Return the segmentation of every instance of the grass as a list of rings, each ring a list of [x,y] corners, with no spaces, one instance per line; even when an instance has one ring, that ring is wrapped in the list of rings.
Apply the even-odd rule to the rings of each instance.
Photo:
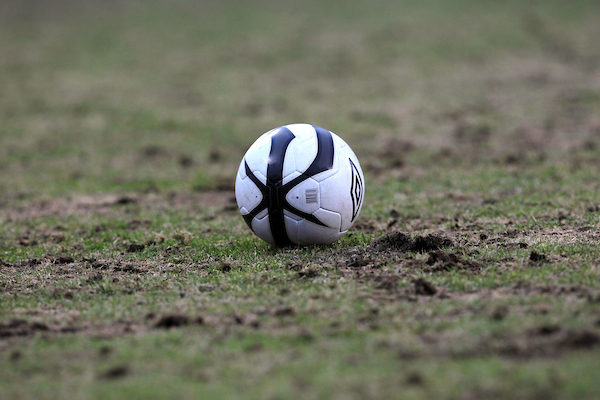
[[[356,1],[155,2],[72,2],[0,5],[0,398],[254,398],[267,399],[306,398],[360,399],[365,398],[597,398],[600,390],[596,377],[600,349],[599,210],[597,172],[600,143],[600,110],[598,5],[591,1],[496,2],[382,1],[366,4]],[[250,234],[236,208],[232,187],[239,161],[250,144],[264,131],[290,122],[309,122],[332,130],[349,142],[361,161],[367,184],[365,207],[353,230],[335,245],[274,249]]]

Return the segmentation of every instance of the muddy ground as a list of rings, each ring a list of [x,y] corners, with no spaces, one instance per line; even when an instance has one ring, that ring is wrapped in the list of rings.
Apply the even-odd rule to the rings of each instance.
[[[439,356],[444,357],[470,357],[486,355],[509,357],[557,357],[566,352],[600,347],[600,290],[597,285],[573,284],[520,280],[457,290],[437,278],[456,274],[463,280],[483,275],[493,280],[494,270],[500,274],[520,270],[539,270],[558,265],[577,267],[576,261],[564,254],[534,250],[540,239],[567,243],[597,241],[599,234],[593,229],[567,224],[527,232],[509,228],[514,224],[507,219],[505,232],[459,221],[449,226],[445,218],[422,219],[409,215],[403,219],[395,209],[374,219],[361,218],[348,235],[374,235],[367,246],[320,247],[312,257],[278,266],[284,276],[264,278],[267,283],[280,289],[274,297],[280,306],[256,305],[244,313],[189,311],[172,313],[146,309],[143,316],[130,319],[91,321],[81,317],[76,310],[65,311],[51,303],[97,297],[106,282],[111,282],[114,295],[124,296],[147,292],[151,288],[139,281],[159,271],[176,270],[207,277],[213,275],[226,276],[244,267],[243,262],[230,257],[173,264],[173,254],[181,254],[184,259],[193,260],[195,255],[187,245],[194,235],[212,235],[223,220],[240,220],[231,191],[203,192],[198,193],[136,193],[38,201],[2,210],[3,220],[15,223],[49,217],[63,219],[92,214],[125,221],[124,231],[143,233],[144,240],[123,240],[115,236],[112,256],[92,255],[78,242],[70,247],[60,245],[71,240],[64,225],[38,227],[29,223],[11,241],[9,246],[21,246],[25,250],[50,244],[59,250],[11,262],[0,260],[3,279],[0,289],[5,297],[42,293],[51,302],[45,306],[12,310],[10,319],[0,322],[0,339],[4,350],[18,349],[26,338],[41,336],[49,339],[57,335],[83,335],[107,339],[132,335],[144,335],[156,330],[198,327],[217,336],[235,329],[249,329],[275,334],[294,332],[310,338],[318,334],[294,320],[298,314],[312,314],[331,321],[324,330],[330,333],[348,330],[347,323],[339,323],[330,311],[300,308],[286,298],[296,286],[313,280],[318,287],[335,289],[352,284],[361,300],[369,305],[369,311],[351,316],[356,328],[366,330],[393,329],[396,325],[393,314],[401,304],[409,304],[413,314],[405,317],[414,322],[427,307],[444,305],[434,319],[449,322],[472,318],[498,323],[507,319],[530,315],[546,317],[542,323],[537,319],[501,337],[475,336],[457,346],[445,331],[426,330],[416,334],[421,346],[409,350],[395,343],[382,343],[405,357]],[[154,233],[148,215],[174,209],[188,213],[209,212],[202,218],[210,225],[202,232],[175,233],[168,237]],[[181,289],[180,298],[210,296],[219,286],[209,282]],[[75,234],[93,238],[106,233],[106,228],[92,224],[78,230]],[[483,248],[506,249],[512,257],[482,256]],[[590,318],[587,324],[573,324],[571,312]],[[552,310],[555,302],[571,304],[573,308],[568,312]],[[139,260],[129,257],[150,249],[154,255]],[[419,225],[422,234],[396,228]],[[325,301],[317,294],[311,297],[316,302]],[[177,245],[165,245],[164,241],[174,239]],[[516,298],[526,304],[512,304]]]

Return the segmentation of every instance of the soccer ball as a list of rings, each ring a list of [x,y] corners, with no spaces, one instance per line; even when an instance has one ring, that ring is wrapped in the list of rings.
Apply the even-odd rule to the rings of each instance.
[[[348,144],[335,134],[325,129],[307,124],[292,124],[276,128],[260,136],[248,150],[241,162],[236,178],[235,191],[237,203],[245,222],[256,235],[270,244],[279,246],[321,244],[332,243],[344,235],[353,224],[361,209],[364,196],[364,177],[358,159]]]

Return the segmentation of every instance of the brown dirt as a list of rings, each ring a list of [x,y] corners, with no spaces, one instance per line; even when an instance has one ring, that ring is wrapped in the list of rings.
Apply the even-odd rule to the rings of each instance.
[[[438,290],[434,284],[422,278],[417,278],[414,282],[415,291],[417,295],[432,296],[438,292]]]
[[[483,267],[480,263],[466,260],[457,253],[447,253],[440,250],[430,252],[426,264],[431,267],[430,270],[435,272],[439,271],[462,270],[466,270],[475,273],[479,272]]]
[[[418,235],[412,238],[408,233],[399,232],[393,232],[375,240],[369,247],[372,250],[377,252],[388,251],[411,252],[418,252],[422,253],[440,249],[444,247],[449,247],[453,245],[452,241],[443,235],[430,234],[423,236]]]
[[[101,373],[97,376],[101,379],[111,380],[120,378],[124,377],[130,373],[130,368],[126,365],[120,365],[109,368]]]
[[[8,222],[13,222],[51,216],[66,216],[92,213],[105,216],[116,215],[122,212],[121,207],[135,206],[151,208],[157,210],[173,208],[188,209],[193,212],[205,211],[209,209],[233,211],[232,204],[236,203],[232,188],[228,186],[227,190],[210,190],[199,192],[160,192],[78,196],[67,198],[59,198],[36,200],[27,203],[9,204],[0,208],[0,218]],[[60,235],[60,228],[54,228],[47,231],[42,239]],[[25,236],[24,241],[31,240]]]
[[[541,296],[571,298],[579,301],[600,302],[600,291],[584,286],[518,284],[514,286],[468,292],[451,292],[435,280],[436,274],[452,271],[468,274],[480,274],[487,261],[475,262],[468,259],[483,245],[527,250],[532,243],[530,238],[542,236],[557,243],[588,239],[598,234],[583,227],[564,225],[536,232],[522,232],[511,228],[512,223],[506,220],[507,230],[501,233],[485,230],[486,221],[458,221],[456,227],[441,232],[436,229],[454,219],[421,220],[417,217],[408,217],[416,219],[425,232],[439,232],[417,235],[399,231],[390,231],[396,223],[387,225],[373,220],[360,223],[355,229],[370,232],[388,232],[364,248],[348,248],[335,254],[323,253],[333,258],[332,265],[289,263],[285,268],[291,271],[289,284],[308,279],[331,280],[330,286],[335,289],[337,280],[351,280],[369,290],[365,297],[373,309],[364,315],[357,315],[355,325],[365,329],[374,329],[383,324],[380,309],[398,302],[409,302],[417,307],[422,303],[450,300],[468,304],[447,317],[485,313],[493,321],[502,321],[520,312],[543,313],[549,310],[532,308],[524,311],[501,306],[483,310],[467,306],[479,299],[485,303],[514,296]],[[307,311],[282,303],[272,307],[240,314],[222,315],[218,314],[197,316],[178,313],[159,315],[149,314],[143,321],[120,321],[100,326],[76,320],[56,323],[35,322],[36,315],[0,323],[0,338],[15,340],[38,335],[80,334],[106,338],[163,329],[204,329],[227,336],[233,329],[261,329],[271,333],[294,332],[309,341],[316,336],[295,323],[294,318]],[[599,325],[574,329],[557,323],[542,325],[500,340],[482,337],[459,348],[449,347],[453,340],[446,331],[428,332],[421,337],[428,349],[412,350],[412,356],[468,357],[493,354],[509,357],[534,357],[559,356],[567,351],[600,347]],[[68,300],[84,293],[93,293],[103,280],[123,281],[120,291],[131,294],[142,289],[131,279],[152,271],[159,265],[165,268],[160,259],[138,262],[125,262],[121,259],[89,259],[61,254],[49,254],[12,263],[0,260],[0,270],[33,270],[49,267],[52,273],[67,278],[82,278],[82,284],[53,289],[52,297]],[[54,200],[46,204],[35,202],[9,212],[5,209],[0,210],[5,217],[26,219],[42,215],[70,215],[89,212],[122,213],[124,207],[183,207],[192,210],[210,206],[222,211],[232,206],[231,192],[202,192],[181,194],[130,194],[107,201],[101,196],[94,201],[68,200]],[[540,267],[557,259],[558,255],[541,253],[531,250],[525,260],[503,260],[504,268],[523,267]],[[59,227],[51,227],[38,232],[32,229],[21,236],[23,247],[35,241],[56,242],[65,231]],[[32,280],[25,289],[22,282],[8,281],[0,290],[5,293],[16,293],[22,290],[38,290],[47,286],[48,282]],[[238,268],[235,262],[216,260],[205,268],[225,275]],[[121,243],[118,249],[124,253],[142,251],[158,242],[149,241],[137,243]],[[133,218],[127,227],[132,230],[145,229],[149,222]],[[121,373],[107,370],[98,374],[105,379],[118,378]],[[181,248],[175,246],[164,249],[165,255],[182,254]],[[202,285],[197,289],[201,292],[216,290],[214,285]],[[294,289],[282,288],[279,292],[283,300]],[[408,351],[398,344],[396,350],[403,358]],[[393,210],[389,216],[397,221],[402,216]],[[334,333],[344,326],[336,328],[334,320],[330,329]],[[183,234],[180,240],[183,246],[186,240]]]
[[[12,337],[19,336],[27,336],[32,335],[37,332],[46,332],[50,331],[50,327],[45,324],[36,322],[29,322],[24,320],[18,319],[13,319],[6,323],[0,323],[0,338]]]
[[[219,314],[191,316],[177,313],[157,316],[150,312],[142,322],[120,321],[105,326],[71,323],[62,326],[16,319],[0,324],[0,338],[6,339],[29,337],[35,335],[79,334],[106,339],[135,333],[139,334],[154,329],[202,329],[219,340],[241,329],[263,330],[273,334],[296,332],[300,337],[313,341],[314,335],[295,323],[293,318],[300,313],[316,311],[301,310],[288,306],[277,306],[270,308],[260,308],[244,314]],[[499,355],[512,358],[557,357],[568,351],[593,349],[600,346],[600,333],[597,326],[573,328],[559,323],[544,323],[523,332],[518,332],[499,338],[484,336],[459,339],[449,337],[452,333],[444,330],[428,331],[417,335],[425,345],[408,351],[403,344],[391,342],[385,344],[397,352],[399,357],[471,357],[491,355]],[[357,314],[354,325],[368,329],[377,329],[385,315],[381,313],[379,305],[391,301],[408,301],[412,302],[433,301],[471,296],[469,304],[473,304],[473,298],[496,298],[515,295],[510,290],[502,288],[468,294],[446,294],[443,289],[423,278],[413,280],[412,285],[402,288],[398,284],[400,279],[391,275],[379,275],[372,280],[375,284],[375,290],[371,296],[371,308],[365,313]],[[448,311],[444,318],[468,317],[485,311],[476,307],[467,306]],[[552,292],[542,288],[531,288],[530,295],[546,292],[563,296],[578,296],[585,289],[573,287]],[[501,321],[513,312],[507,306],[494,308],[489,314],[491,319]],[[345,327],[332,320],[331,333]],[[528,309],[514,312],[532,312]]]
[[[171,315],[165,315],[159,318],[154,324],[155,328],[167,329],[185,326],[191,323],[189,318],[185,315],[177,315],[173,314]]]

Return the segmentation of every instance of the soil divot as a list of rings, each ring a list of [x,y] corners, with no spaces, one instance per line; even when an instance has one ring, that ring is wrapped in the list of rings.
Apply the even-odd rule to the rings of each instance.
[[[298,271],[298,277],[301,278],[314,278],[319,276],[320,274],[316,269],[312,268],[307,268],[300,271]]]
[[[409,235],[402,232],[392,232],[394,233],[387,234],[375,240],[370,246],[373,250],[380,251],[392,250],[406,252],[412,251],[413,243],[412,239]]]
[[[104,379],[110,380],[113,379],[121,378],[129,374],[129,367],[126,365],[119,365],[121,366],[116,366],[108,369],[99,375],[99,378]]]
[[[142,251],[145,249],[145,245],[141,244],[129,244],[126,251],[127,251],[127,253],[141,252]]]
[[[190,324],[190,320],[187,316],[183,315],[171,314],[173,315],[166,315],[161,317],[154,325],[155,328],[167,329],[186,326],[186,325]]]
[[[375,283],[375,289],[383,289],[389,291],[399,291],[399,282],[400,278],[397,276],[376,276],[373,280]]]
[[[577,349],[588,349],[600,345],[600,335],[592,331],[586,330],[580,331],[570,331],[559,344],[566,348]]]
[[[124,266],[114,266],[113,271],[117,272],[121,272],[137,274],[143,273],[144,271],[138,268],[131,264],[128,264]]]
[[[283,308],[278,308],[274,310],[273,311],[273,315],[276,316],[292,316],[296,314],[296,312],[294,308],[290,307],[281,307]]]
[[[422,278],[417,278],[419,279],[414,280],[415,291],[417,295],[431,296],[435,295],[438,291],[434,284]]]
[[[75,262],[74,258],[70,256],[58,256],[53,259],[53,263],[59,265],[70,264]]]
[[[561,331],[561,327],[558,325],[543,325],[532,331],[532,334],[540,336],[548,336],[553,335]]]
[[[533,251],[530,253],[529,260],[533,263],[540,263],[548,261],[546,255],[539,253],[535,251]]]
[[[423,253],[431,251],[440,249],[444,247],[449,247],[453,245],[452,241],[445,237],[433,234],[429,234],[425,236],[416,236],[413,241],[413,251]]]
[[[441,251],[434,251],[430,252],[426,264],[432,267],[433,271],[467,270],[475,272],[479,271],[481,268],[481,264],[472,261],[464,260],[458,253],[448,253]]]
[[[51,329],[45,324],[37,322],[30,322],[20,319],[13,319],[6,323],[0,323],[0,338],[13,337],[30,336],[37,332],[45,332]]]
[[[370,246],[371,249],[377,251],[389,251],[412,252],[417,252],[424,253],[440,249],[444,247],[449,247],[453,245],[453,242],[448,238],[440,235],[432,234],[421,236],[412,237],[408,234],[398,231],[383,236],[375,240]]]

